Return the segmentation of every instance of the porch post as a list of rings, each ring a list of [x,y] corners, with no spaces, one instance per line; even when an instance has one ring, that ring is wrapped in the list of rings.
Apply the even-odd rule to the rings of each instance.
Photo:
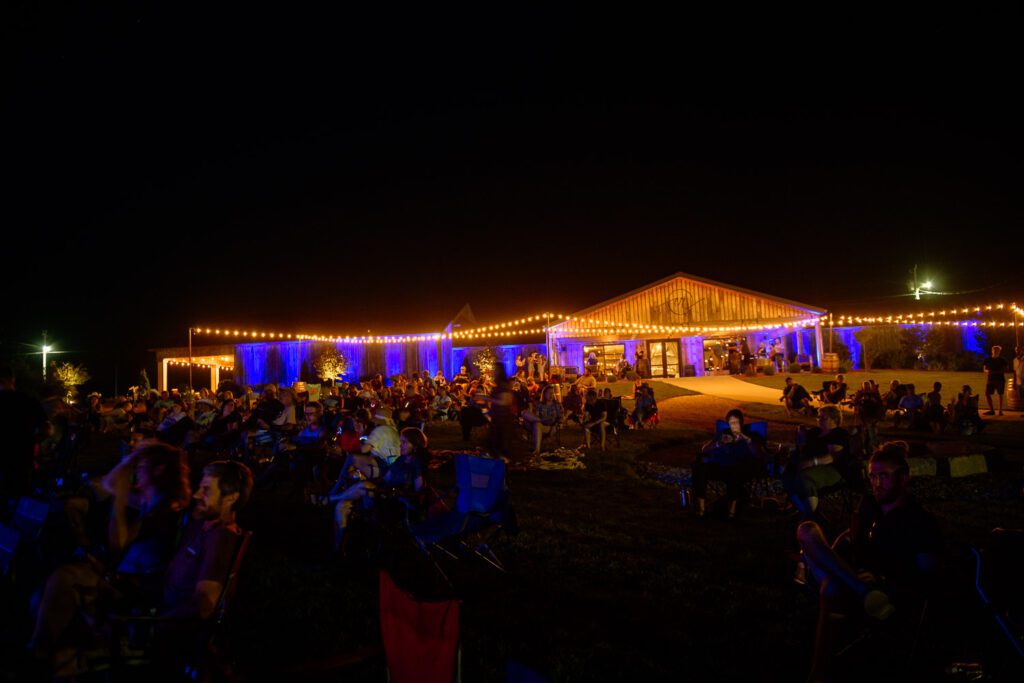
[[[816,364],[820,369],[822,362],[822,356],[823,344],[822,337],[821,324],[820,319],[815,322],[816,355],[817,362]]]

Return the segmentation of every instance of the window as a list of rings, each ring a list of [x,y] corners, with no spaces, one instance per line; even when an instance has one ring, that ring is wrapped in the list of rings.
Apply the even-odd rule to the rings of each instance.
[[[625,352],[625,348],[624,344],[603,344],[601,345],[592,345],[583,347],[583,361],[582,368],[586,369],[590,367],[588,360],[591,352],[593,352],[597,361],[597,370],[600,375],[609,372],[614,373],[617,365]]]

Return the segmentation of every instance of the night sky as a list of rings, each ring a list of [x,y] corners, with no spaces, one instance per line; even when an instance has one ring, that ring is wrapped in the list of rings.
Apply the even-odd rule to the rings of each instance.
[[[915,264],[943,290],[965,292],[982,304],[1005,292],[1020,292],[1022,146],[1018,15],[817,16],[811,17],[604,15],[509,4],[502,11],[410,14],[393,5],[380,14],[266,13],[247,4],[152,2],[89,10],[80,3],[24,3],[4,7],[4,283],[8,314],[0,335],[3,356],[26,350],[44,328],[110,392],[114,365],[125,377],[153,359],[145,349],[183,343],[190,324],[346,334],[439,330],[468,301],[482,323],[548,310],[569,313],[680,270],[846,312],[905,294],[908,271]]]

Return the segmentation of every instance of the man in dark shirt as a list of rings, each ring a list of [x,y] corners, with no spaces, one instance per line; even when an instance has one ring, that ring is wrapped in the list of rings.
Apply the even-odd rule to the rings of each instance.
[[[875,619],[887,619],[898,612],[908,618],[918,611],[928,592],[941,552],[941,536],[934,518],[917,503],[908,491],[910,476],[907,460],[908,447],[905,442],[887,442],[874,453],[869,464],[872,496],[866,497],[853,518],[850,531],[838,538],[834,547],[829,545],[820,526],[813,522],[804,522],[798,528],[797,537],[810,569],[821,584],[819,618],[810,680],[826,680],[841,620],[862,612]]]
[[[790,377],[785,378],[785,387],[780,401],[783,402],[788,414],[792,415],[793,411],[807,411],[812,410],[811,405],[811,397],[805,388]]]
[[[31,493],[35,451],[35,446],[43,437],[47,429],[47,418],[40,404],[26,394],[16,391],[14,373],[8,365],[0,366],[0,500],[19,497]]]
[[[985,360],[983,366],[987,377],[985,394],[989,409],[984,415],[995,415],[992,397],[993,393],[998,394],[999,416],[1003,416],[1003,397],[1005,389],[1005,375],[1008,365],[1006,360],[1000,356],[1002,350],[1001,346],[993,346],[991,350],[991,356]]]

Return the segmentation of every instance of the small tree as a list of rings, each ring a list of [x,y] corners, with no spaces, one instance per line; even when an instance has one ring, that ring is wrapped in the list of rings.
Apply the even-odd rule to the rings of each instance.
[[[491,376],[495,366],[500,360],[497,350],[492,346],[487,345],[481,348],[474,356],[473,364],[478,368],[482,375]]]
[[[75,365],[68,362],[64,362],[56,365],[54,369],[54,378],[62,387],[67,401],[69,404],[77,393],[77,387],[88,381],[90,377],[85,367],[81,365]]]
[[[349,367],[349,361],[346,356],[335,348],[328,348],[315,359],[313,364],[316,372],[319,377],[326,382],[335,383],[338,378],[346,373]]]

